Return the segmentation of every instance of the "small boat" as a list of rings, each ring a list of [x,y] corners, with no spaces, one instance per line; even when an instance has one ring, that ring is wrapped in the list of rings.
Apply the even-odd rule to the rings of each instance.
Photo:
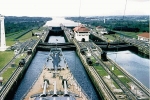
[[[38,78],[24,98],[24,100],[90,100],[88,96],[86,94],[82,89],[81,87],[77,82],[73,76],[63,55],[61,48],[51,48],[46,63],[41,72],[41,73]]]

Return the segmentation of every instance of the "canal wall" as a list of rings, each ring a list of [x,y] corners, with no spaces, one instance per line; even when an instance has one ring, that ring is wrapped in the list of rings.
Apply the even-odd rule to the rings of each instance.
[[[64,31],[63,30],[64,34],[63,32],[64,36],[65,42],[69,42],[69,41]]]
[[[43,43],[47,41],[46,40],[48,41],[49,37],[48,39],[49,31],[46,31],[42,37],[41,39]]]
[[[1,90],[0,95],[0,100],[10,100],[12,99],[14,95],[14,91],[18,88],[19,85],[22,80],[22,79],[24,76],[30,64],[36,53],[37,52],[36,47],[39,43],[40,41],[41,43],[41,37],[33,47],[32,49],[32,53],[31,55],[27,55],[25,58],[25,64],[21,67],[18,66],[18,67],[14,72],[13,74],[5,84]]]

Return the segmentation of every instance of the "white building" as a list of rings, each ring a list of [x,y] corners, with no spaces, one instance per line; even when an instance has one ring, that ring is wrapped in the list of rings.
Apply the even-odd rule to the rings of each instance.
[[[145,32],[145,33],[140,34],[136,35],[138,36],[138,40],[146,41],[146,42],[150,41],[150,34]]]
[[[4,20],[4,16],[0,14],[0,51],[5,51],[6,50],[6,46],[5,33]]]
[[[101,26],[97,26],[96,29],[98,33],[103,34],[108,34],[107,29]]]
[[[88,41],[89,41],[90,30],[84,26],[83,25],[79,25],[81,26],[78,26],[73,29],[74,33],[74,39],[75,37],[77,41],[83,41],[81,42]]]

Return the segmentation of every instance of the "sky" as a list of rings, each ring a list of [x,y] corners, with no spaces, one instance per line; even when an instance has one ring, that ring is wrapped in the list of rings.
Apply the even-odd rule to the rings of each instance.
[[[68,16],[100,16],[119,15],[149,15],[150,3],[150,1],[149,0],[0,0],[0,14],[4,15],[5,16],[32,16],[43,17]],[[126,4],[126,8],[125,6]]]

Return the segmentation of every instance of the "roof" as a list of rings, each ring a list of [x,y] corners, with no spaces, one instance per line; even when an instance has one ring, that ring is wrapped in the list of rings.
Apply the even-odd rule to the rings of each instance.
[[[149,38],[150,36],[150,34],[146,32],[145,33],[139,34],[137,35],[142,37]]]
[[[79,32],[89,32],[90,30],[84,26],[82,25],[76,27],[72,30]]]

